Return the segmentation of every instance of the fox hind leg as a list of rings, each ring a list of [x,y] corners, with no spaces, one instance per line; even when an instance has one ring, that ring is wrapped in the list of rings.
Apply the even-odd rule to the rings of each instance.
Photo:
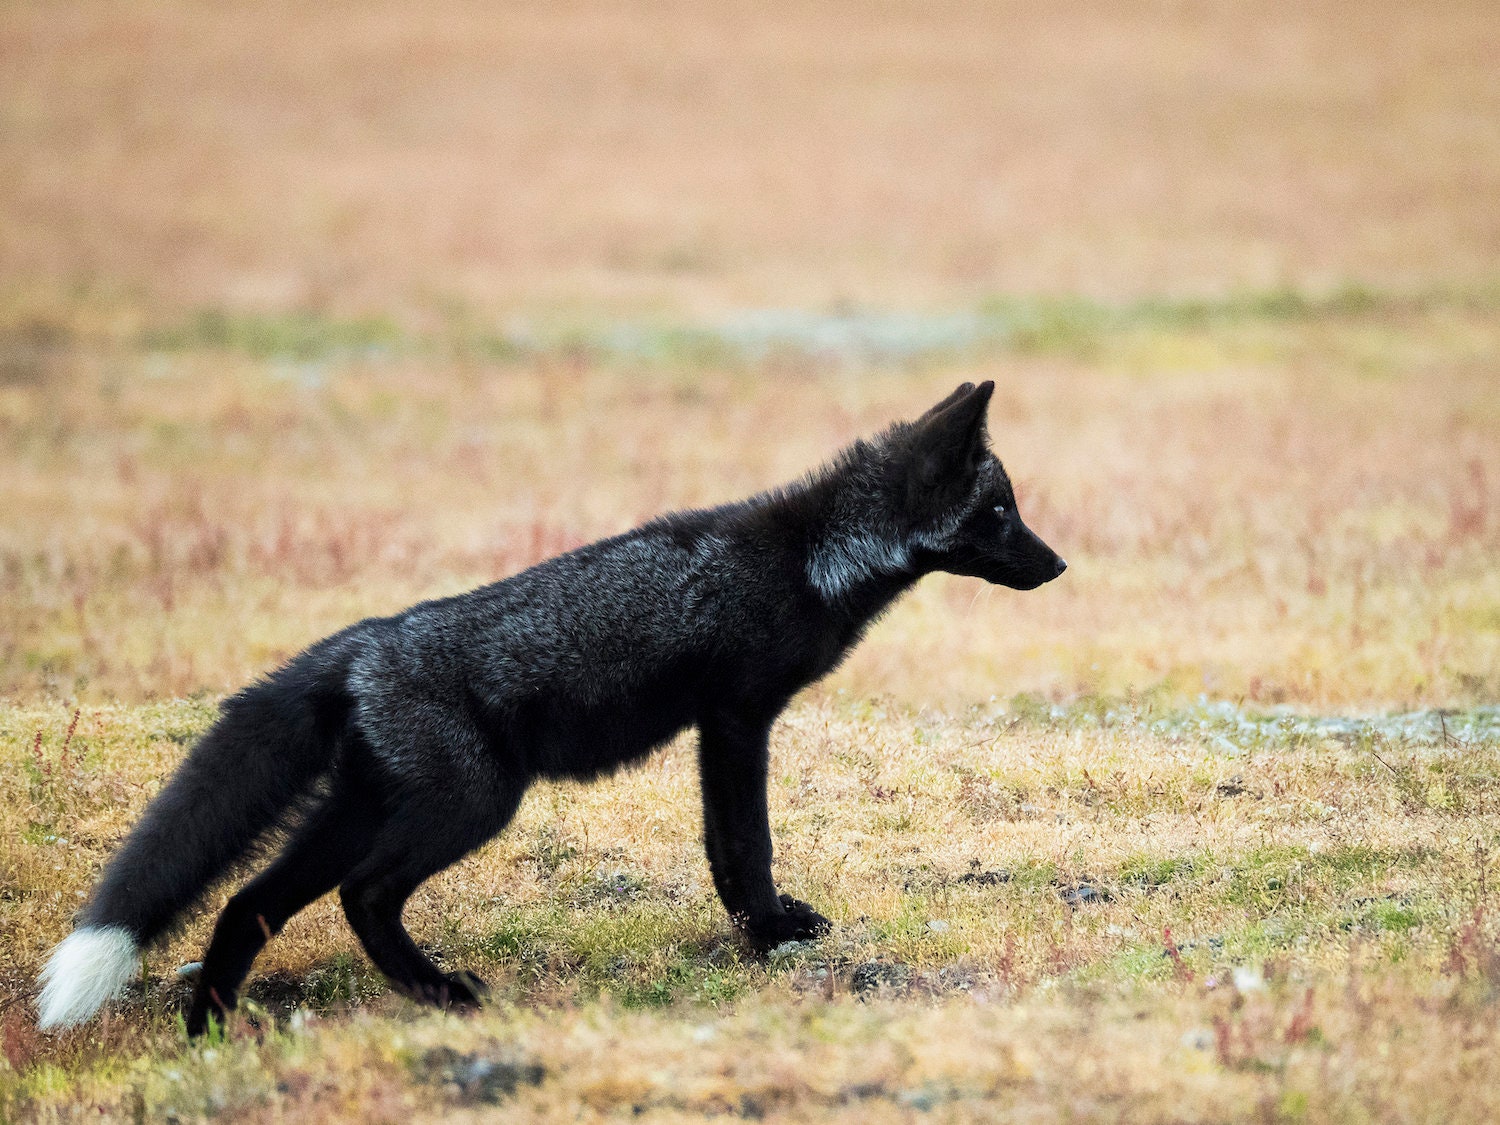
[[[456,808],[452,797],[407,803],[389,818],[368,857],[361,861],[339,888],[346,916],[371,960],[397,990],[417,1000],[443,1007],[477,1006],[488,992],[483,982],[470,973],[444,973],[416,945],[400,920],[406,902],[419,885],[492,838],[509,822],[520,802],[524,785],[499,793],[482,813],[471,805]]]
[[[293,915],[338,885],[369,851],[379,828],[380,814],[376,801],[337,789],[297,832],[270,866],[229,900],[216,923],[187,1019],[188,1035],[198,1036],[206,1029],[209,1017],[223,1018],[237,1004],[238,990],[259,952]]]

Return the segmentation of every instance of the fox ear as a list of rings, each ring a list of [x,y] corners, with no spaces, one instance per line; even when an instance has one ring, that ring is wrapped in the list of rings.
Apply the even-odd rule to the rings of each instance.
[[[994,390],[993,381],[986,381],[976,386],[967,382],[917,420],[917,476],[922,483],[931,484],[960,471],[969,464],[975,451],[983,442],[986,411]]]
[[[974,384],[970,382],[965,382],[943,399],[926,411],[917,421],[924,422],[960,400],[972,394],[976,389]]]

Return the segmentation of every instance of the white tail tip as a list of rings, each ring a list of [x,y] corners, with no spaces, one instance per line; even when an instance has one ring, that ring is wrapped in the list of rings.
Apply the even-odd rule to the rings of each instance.
[[[79,928],[56,946],[39,977],[42,988],[38,1003],[39,1011],[38,1027],[43,1030],[63,1029],[85,1022],[107,1001],[118,995],[124,985],[139,970],[139,949],[133,935],[121,926]]]

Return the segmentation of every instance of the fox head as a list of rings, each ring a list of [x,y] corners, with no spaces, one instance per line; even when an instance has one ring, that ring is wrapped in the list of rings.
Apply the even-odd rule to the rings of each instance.
[[[816,507],[815,536],[807,570],[810,583],[832,601],[843,601],[870,579],[908,581],[937,570],[973,577],[1020,590],[1031,590],[1061,575],[1067,564],[1021,520],[1009,477],[988,446],[985,419],[994,383],[966,383],[914,421],[897,423],[873,440],[856,442],[836,462],[810,478],[810,488],[823,498]]]
[[[895,448],[905,447],[895,459],[904,480],[904,506],[915,559],[922,568],[975,577],[1018,590],[1031,590],[1061,575],[1067,564],[1021,519],[1012,485],[1001,463],[987,445],[986,413],[995,385],[988,380],[978,385],[965,383],[915,421],[895,428],[886,438]]]

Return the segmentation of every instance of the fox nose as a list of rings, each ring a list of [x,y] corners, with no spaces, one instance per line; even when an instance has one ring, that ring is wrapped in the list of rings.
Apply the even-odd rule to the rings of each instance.
[[[1062,557],[1057,557],[1055,561],[1055,573],[1054,577],[1060,576],[1067,568],[1067,563]]]

